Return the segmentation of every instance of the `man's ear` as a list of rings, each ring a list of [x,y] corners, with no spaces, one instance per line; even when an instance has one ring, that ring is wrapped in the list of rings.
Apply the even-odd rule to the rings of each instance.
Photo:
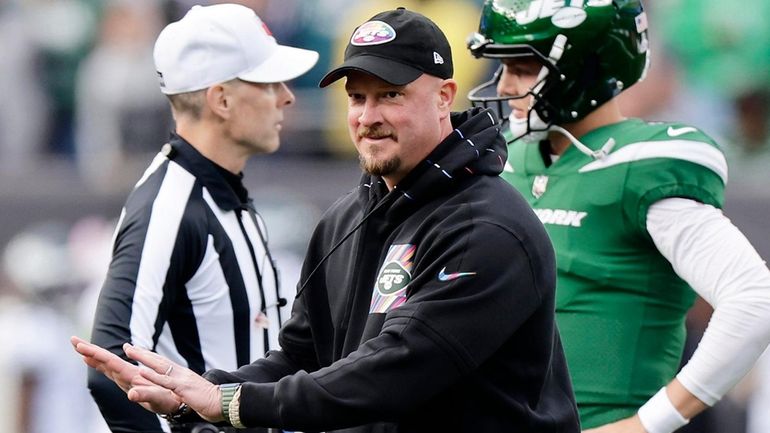
[[[216,116],[227,120],[231,115],[231,109],[232,105],[231,100],[231,93],[225,84],[216,84],[209,87],[206,91],[206,103],[211,112],[215,114]]]
[[[458,89],[457,82],[453,79],[445,79],[441,84],[439,91],[439,109],[444,113],[449,114],[451,110],[451,107],[455,99]]]

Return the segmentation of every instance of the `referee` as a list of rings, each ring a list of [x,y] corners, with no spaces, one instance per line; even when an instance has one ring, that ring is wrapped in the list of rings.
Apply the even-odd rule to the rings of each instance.
[[[242,183],[242,170],[250,156],[277,150],[284,110],[295,98],[284,83],[306,72],[318,61],[316,52],[278,45],[267,28],[251,9],[231,3],[205,7],[195,6],[181,20],[166,27],[156,41],[154,55],[162,92],[169,98],[177,130],[140,179],[123,208],[115,236],[110,267],[99,298],[91,341],[125,358],[121,345],[126,342],[157,352],[199,373],[212,369],[234,370],[277,348],[282,306],[287,302],[279,293],[278,276],[268,248],[265,228]],[[127,399],[125,393],[106,377],[91,368],[88,381],[90,391],[112,432],[161,432],[168,429],[163,420]],[[201,431],[202,426],[173,426],[174,431]]]

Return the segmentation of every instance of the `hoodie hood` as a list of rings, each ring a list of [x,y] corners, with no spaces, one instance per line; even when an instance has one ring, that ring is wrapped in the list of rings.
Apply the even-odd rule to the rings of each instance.
[[[451,119],[454,130],[448,137],[444,139],[426,159],[423,164],[427,171],[446,179],[446,173],[456,176],[463,177],[478,175],[498,176],[503,170],[507,155],[507,147],[505,139],[500,133],[499,120],[490,109],[475,108],[467,111],[452,114]],[[422,173],[429,177],[424,180],[430,183],[432,179],[432,175],[428,173]]]

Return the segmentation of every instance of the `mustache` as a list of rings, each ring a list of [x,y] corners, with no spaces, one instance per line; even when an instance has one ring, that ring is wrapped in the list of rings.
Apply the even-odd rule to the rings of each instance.
[[[378,126],[368,127],[362,126],[357,129],[357,134],[359,138],[364,138],[377,139],[382,138],[391,137],[395,140],[398,138],[394,131],[388,130]]]

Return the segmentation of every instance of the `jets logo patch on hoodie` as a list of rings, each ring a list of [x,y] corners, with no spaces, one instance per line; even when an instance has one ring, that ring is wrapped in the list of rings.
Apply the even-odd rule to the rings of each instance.
[[[370,313],[385,313],[402,305],[406,300],[406,289],[411,280],[411,272],[413,265],[413,259],[416,246],[409,244],[399,244],[390,246],[385,259],[377,275],[370,308]]]

